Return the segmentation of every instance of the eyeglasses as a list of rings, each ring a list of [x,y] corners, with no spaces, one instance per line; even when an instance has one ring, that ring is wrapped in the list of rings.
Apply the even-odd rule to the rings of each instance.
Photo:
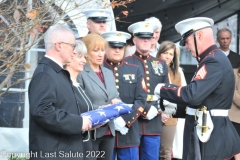
[[[69,45],[74,49],[75,49],[76,45],[77,44],[73,44],[64,42],[59,42],[61,43]]]

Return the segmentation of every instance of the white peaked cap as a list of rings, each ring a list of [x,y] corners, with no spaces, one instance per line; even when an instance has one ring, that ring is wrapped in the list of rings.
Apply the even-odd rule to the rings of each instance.
[[[117,42],[121,42],[126,43],[127,40],[131,38],[131,35],[129,33],[118,31],[112,31],[108,32],[105,32],[100,35],[105,39],[105,40],[109,42],[114,42],[112,41]]]
[[[206,27],[211,27],[215,24],[214,23],[213,19],[205,17],[194,17],[196,18],[192,18],[186,19],[177,23],[175,26],[175,28],[177,31],[177,32],[181,34],[182,37],[183,35],[191,30],[195,31]]]
[[[158,27],[157,25],[147,21],[140,21],[142,22],[138,22],[133,24],[128,27],[128,31],[132,33],[133,33],[134,36],[141,37],[152,37],[154,32]]]
[[[105,32],[100,35],[112,46],[117,46],[122,47],[126,45],[126,41],[131,38],[131,35],[129,33],[118,31],[108,31],[110,32]]]
[[[91,9],[81,12],[86,15],[87,18],[96,18],[100,17],[100,19],[94,19],[92,20],[100,21],[105,20],[111,15],[111,11],[108,9]]]

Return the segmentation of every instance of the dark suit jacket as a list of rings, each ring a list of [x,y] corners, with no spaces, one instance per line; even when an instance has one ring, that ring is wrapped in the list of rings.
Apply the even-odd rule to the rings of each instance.
[[[88,64],[84,66],[84,71],[80,73],[78,77],[78,81],[90,99],[93,105],[93,108],[96,109],[100,106],[105,105],[110,103],[112,99],[116,98],[120,98],[119,97],[114,78],[112,71],[106,68],[101,66],[101,68],[104,78],[104,80],[106,87],[103,84],[97,75],[89,65]],[[101,127],[97,129],[94,135],[94,139],[102,137],[106,132],[109,126],[110,129],[113,136],[115,136],[115,129],[114,125],[112,121],[111,120],[108,124]]]
[[[35,71],[29,86],[29,94],[30,114],[29,137],[29,151],[33,153],[37,152],[37,156],[30,159],[42,159],[49,160],[54,158],[67,160],[70,159],[82,159],[78,157],[72,158],[68,158],[64,155],[71,152],[74,153],[83,153],[82,136],[82,119],[79,106],[77,104],[75,96],[70,78],[69,72],[63,69],[56,63],[48,58],[43,57]],[[48,157],[51,152],[52,157]]]
[[[233,68],[238,68],[240,65],[240,55],[230,50],[229,55],[226,57],[228,57]]]

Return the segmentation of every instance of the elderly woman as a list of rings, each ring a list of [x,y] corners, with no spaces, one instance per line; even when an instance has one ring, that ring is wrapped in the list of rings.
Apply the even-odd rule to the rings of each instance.
[[[81,41],[76,41],[76,46],[74,50],[74,55],[72,59],[71,58],[71,62],[66,65],[65,68],[70,73],[70,77],[73,85],[74,92],[76,96],[77,104],[81,113],[83,113],[92,110],[93,108],[92,104],[90,100],[83,90],[82,88],[77,81],[77,77],[80,72],[82,72],[86,63],[85,55],[87,52],[87,50],[85,44]],[[84,136],[83,145],[85,152],[84,156],[85,155],[89,154],[87,152],[92,149],[92,143],[90,139],[91,131],[85,131]]]
[[[93,109],[96,109],[105,105],[111,104],[115,104],[120,102],[119,96],[112,71],[102,66],[104,59],[105,51],[107,43],[100,35],[94,34],[88,34],[87,36],[83,37],[82,41],[84,42],[87,48],[88,52],[86,55],[87,63],[84,68],[83,72],[80,73],[78,77],[78,81],[83,88],[85,92],[89,97],[93,105]],[[104,153],[103,157],[100,157],[102,154],[95,158],[110,160],[112,156],[114,145],[114,140],[115,132],[114,123],[111,121],[94,131],[92,144],[93,148],[92,150],[96,152],[100,152]]]
[[[175,134],[176,130],[176,126],[178,122],[177,119],[173,118],[170,116],[166,114],[162,114],[162,120],[163,124],[161,137],[160,158],[163,160],[171,160],[171,156],[173,147],[173,143],[174,137],[175,135],[175,142],[177,139],[177,143],[178,147],[176,151],[177,153],[173,152],[174,157],[177,158],[181,158],[182,154],[182,147],[183,131],[183,127],[177,132],[176,137]],[[169,68],[169,72],[168,74],[170,83],[180,86],[182,86],[186,85],[186,81],[182,70],[179,66],[179,51],[173,42],[169,41],[165,41],[161,43],[158,53],[157,52],[157,57],[166,62]],[[184,121],[186,121],[182,119],[178,119],[181,124],[181,126],[184,126]],[[179,156],[174,156],[177,155],[178,154]]]

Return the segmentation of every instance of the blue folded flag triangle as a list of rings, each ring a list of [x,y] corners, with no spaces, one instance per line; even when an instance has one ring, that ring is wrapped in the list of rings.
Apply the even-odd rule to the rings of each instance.
[[[119,103],[110,105],[109,105],[100,109],[98,109],[86,112],[81,114],[81,116],[85,116],[89,118],[92,122],[92,127],[97,126],[107,122],[120,116],[126,114],[131,113],[132,109],[130,106],[122,102]]]

